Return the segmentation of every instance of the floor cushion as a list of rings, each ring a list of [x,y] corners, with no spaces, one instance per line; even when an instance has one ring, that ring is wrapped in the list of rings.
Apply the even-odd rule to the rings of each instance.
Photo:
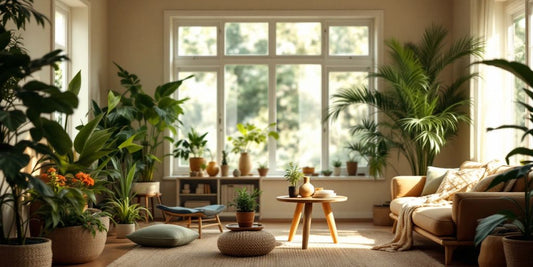
[[[161,247],[174,247],[184,245],[189,243],[194,240],[198,238],[199,234],[195,231],[181,226],[169,224],[156,224],[138,230],[128,235],[127,234],[127,238],[136,243],[140,245],[146,246]]]
[[[221,253],[225,255],[238,257],[257,256],[265,255],[272,251],[276,245],[276,239],[272,234],[266,231],[231,231],[223,234],[217,239],[217,245]]]

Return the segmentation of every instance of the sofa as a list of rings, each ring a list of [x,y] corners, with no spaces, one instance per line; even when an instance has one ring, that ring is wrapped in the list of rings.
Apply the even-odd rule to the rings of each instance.
[[[459,246],[473,246],[474,242],[475,230],[480,219],[496,213],[502,210],[507,209],[513,210],[515,208],[511,202],[501,198],[505,196],[513,198],[523,203],[524,195],[523,190],[524,186],[523,183],[515,182],[511,188],[506,189],[510,192],[463,192],[454,194],[452,202],[450,205],[435,207],[421,207],[415,210],[412,215],[413,231],[443,246],[445,250],[445,265],[450,263],[455,249]],[[426,181],[426,176],[395,176],[391,182],[391,192],[390,217],[395,220],[393,227],[394,232],[402,205],[410,197],[420,197]]]

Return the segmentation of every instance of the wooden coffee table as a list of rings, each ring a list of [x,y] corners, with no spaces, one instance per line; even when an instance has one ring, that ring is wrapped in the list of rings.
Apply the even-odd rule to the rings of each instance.
[[[290,197],[288,195],[275,197],[279,201],[296,203],[296,208],[293,217],[289,234],[288,241],[292,241],[301,217],[302,209],[304,209],[304,222],[302,238],[302,249],[307,249],[312,217],[312,205],[315,203],[321,203],[328,225],[330,233],[334,243],[338,243],[338,235],[334,218],[330,203],[333,202],[340,202],[348,200],[346,196],[338,196],[325,198],[301,197]]]

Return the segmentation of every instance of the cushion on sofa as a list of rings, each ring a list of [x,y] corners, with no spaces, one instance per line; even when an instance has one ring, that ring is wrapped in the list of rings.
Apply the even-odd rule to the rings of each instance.
[[[446,173],[450,170],[457,170],[459,169],[441,168],[437,167],[429,166],[427,170],[426,179],[423,190],[422,191],[421,196],[432,194],[436,192],[440,185]]]
[[[452,205],[445,205],[447,206],[431,207],[421,207],[415,210],[412,215],[413,223],[417,226],[435,235],[440,236],[449,236],[455,234],[455,224],[452,219]]]
[[[471,191],[474,192],[500,192],[503,190],[505,183],[500,183],[497,185],[489,189],[488,187],[497,175],[491,175],[489,176],[484,178],[480,181],[473,187]]]
[[[458,192],[466,192],[471,190],[479,181],[485,173],[485,168],[476,168],[474,169],[466,169],[455,171],[448,171],[443,179],[443,180],[436,193],[440,195],[439,199],[449,200],[449,201],[453,200],[453,195]]]

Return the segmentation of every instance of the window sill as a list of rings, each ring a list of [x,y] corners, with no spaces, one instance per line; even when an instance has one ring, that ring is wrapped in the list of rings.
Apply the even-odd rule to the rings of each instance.
[[[206,176],[202,177],[178,176],[171,176],[163,177],[163,180],[175,180],[179,178],[187,178],[210,179],[254,179],[261,178],[265,181],[277,181],[275,180],[285,181],[284,177],[280,175],[269,175],[264,177],[260,177],[256,175],[254,176],[245,176],[235,177],[231,176],[223,177],[218,176],[214,177],[208,177]],[[373,177],[367,176],[311,176],[311,180],[326,181],[386,181],[382,177],[374,179]]]

